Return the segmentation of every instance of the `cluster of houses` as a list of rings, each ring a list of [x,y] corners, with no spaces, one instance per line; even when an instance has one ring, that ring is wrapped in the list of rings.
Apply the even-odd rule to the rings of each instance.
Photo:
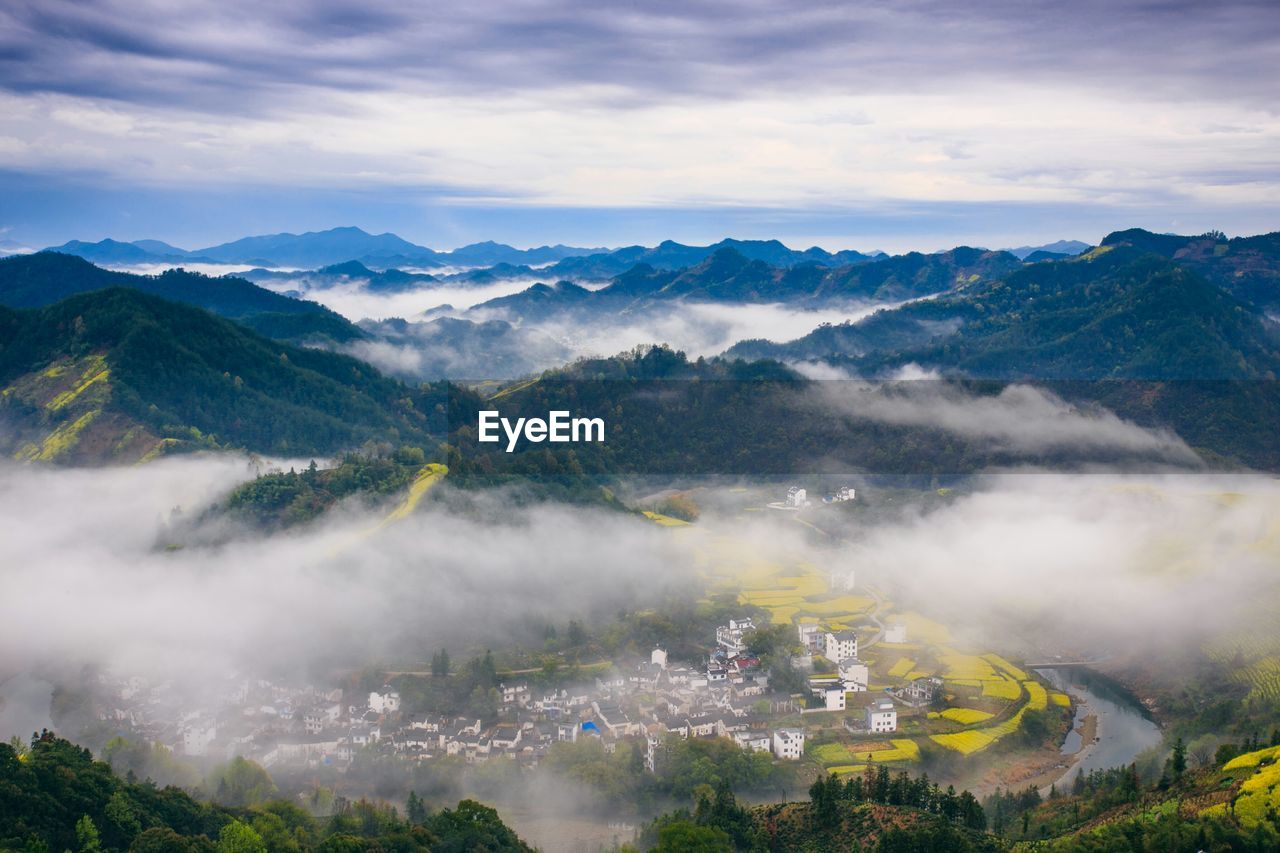
[[[770,753],[779,760],[798,760],[804,755],[805,729],[775,725],[780,716],[825,711],[845,712],[848,696],[869,691],[869,668],[858,656],[858,635],[848,630],[825,630],[816,624],[800,624],[799,639],[810,662],[818,654],[835,664],[836,672],[812,676],[807,684],[817,703],[770,691],[769,675],[748,646],[753,620],[743,617],[716,628],[716,646],[703,665],[673,664],[664,649],[654,649],[649,657],[598,675],[591,682],[568,687],[536,689],[523,680],[499,685],[500,707],[495,720],[406,713],[396,690],[390,685],[352,698],[340,689],[277,685],[259,678],[229,681],[215,702],[202,703],[221,710],[186,713],[162,701],[166,685],[148,686],[136,679],[111,684],[100,718],[136,735],[171,747],[177,754],[220,760],[243,754],[267,766],[346,765],[367,749],[417,762],[453,756],[470,764],[504,757],[535,766],[554,744],[596,738],[611,752],[622,739],[643,742],[646,767],[656,771],[669,738],[726,737],[746,750]],[[930,703],[941,684],[939,679],[919,679],[866,703],[861,716],[845,720],[850,729],[871,734],[897,731],[896,701],[915,708]]]
[[[813,501],[809,496],[807,489],[799,486],[789,487],[783,500],[767,504],[770,508],[782,510],[800,510],[812,505]],[[828,504],[841,503],[854,500],[856,496],[856,490],[846,485],[831,494],[826,495],[821,498],[821,504]]]

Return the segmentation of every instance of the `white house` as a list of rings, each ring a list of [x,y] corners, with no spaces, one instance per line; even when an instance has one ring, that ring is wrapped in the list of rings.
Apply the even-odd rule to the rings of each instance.
[[[874,700],[865,710],[866,729],[874,733],[882,733],[895,732],[897,728],[897,711],[891,699],[885,698]]]
[[[852,569],[841,569],[832,571],[830,577],[830,586],[832,590],[849,592],[854,590],[856,585],[856,571]]]
[[[823,695],[826,711],[844,711],[846,707],[846,700],[845,691],[842,685],[838,683],[828,687],[823,691]]]
[[[392,714],[398,712],[400,705],[400,694],[384,686],[383,692],[374,691],[369,693],[368,708],[379,714]]]
[[[846,630],[826,633],[824,639],[824,655],[828,660],[837,663],[843,660],[858,657],[857,636],[853,631]]]
[[[216,723],[212,720],[197,720],[182,729],[182,750],[185,755],[192,756],[202,756],[206,754],[211,743],[216,739],[217,733]]]
[[[800,760],[804,754],[805,734],[803,729],[795,728],[785,728],[774,731],[772,739],[774,755],[779,759],[788,760]]]
[[[770,752],[770,737],[768,732],[745,730],[733,732],[732,738],[742,750],[756,752]]]
[[[811,651],[821,652],[823,648],[823,634],[821,626],[815,623],[801,623],[798,627],[799,643]]]
[[[749,617],[744,619],[730,619],[728,625],[717,627],[716,637],[718,645],[725,650],[730,657],[745,653],[747,648],[743,640],[745,634],[755,629],[753,622]]]
[[[869,668],[866,664],[855,658],[847,658],[838,662],[838,674],[845,690],[851,692],[862,692],[867,690],[869,682]]]
[[[651,652],[650,661],[651,664],[659,666],[664,669],[666,669],[668,662],[668,655],[666,651],[660,648],[656,648]]]
[[[902,623],[893,623],[886,627],[884,638],[884,642],[890,644],[903,644],[908,642],[908,635],[906,625]]]
[[[788,489],[785,503],[787,507],[800,508],[808,505],[807,493],[804,488],[794,486]]]

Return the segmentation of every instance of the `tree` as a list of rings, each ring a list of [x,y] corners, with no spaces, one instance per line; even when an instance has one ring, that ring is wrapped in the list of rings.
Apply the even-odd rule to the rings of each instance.
[[[406,815],[409,821],[414,824],[423,824],[427,819],[429,813],[425,804],[415,791],[411,790],[406,803]]]
[[[1183,740],[1180,735],[1175,742],[1169,764],[1169,766],[1174,782],[1180,780],[1186,769],[1186,748]]]
[[[80,853],[99,853],[101,846],[99,833],[93,821],[88,815],[84,815],[77,822],[75,826],[75,834]]]
[[[267,848],[261,836],[250,826],[239,821],[233,821],[223,826],[215,849],[220,853],[267,853]]]
[[[256,805],[266,802],[276,795],[277,790],[270,776],[265,769],[256,763],[241,756],[237,756],[214,772],[210,780],[214,795],[213,799],[221,804],[236,807],[244,807]]]
[[[709,826],[702,826],[686,821],[676,821],[663,826],[658,833],[658,845],[653,849],[653,853],[732,853],[733,847],[731,837],[722,830]]]

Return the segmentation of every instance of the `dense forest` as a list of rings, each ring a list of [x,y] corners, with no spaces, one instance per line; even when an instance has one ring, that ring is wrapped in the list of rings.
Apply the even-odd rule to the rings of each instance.
[[[0,743],[0,850],[161,853],[251,853],[273,851],[323,851],[327,853],[355,853],[359,851],[530,851],[490,808],[470,800],[432,814],[414,797],[402,817],[393,807],[367,801],[334,803],[331,816],[317,818],[292,801],[271,797],[275,790],[265,772],[250,762],[233,760],[219,781],[213,802],[200,801],[179,788],[117,777],[106,763],[94,760],[88,751],[46,731],[33,737],[31,744]]]

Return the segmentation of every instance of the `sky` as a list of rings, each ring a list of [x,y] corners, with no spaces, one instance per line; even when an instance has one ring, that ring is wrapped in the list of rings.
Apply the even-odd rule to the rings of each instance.
[[[74,239],[162,239],[190,249],[252,234],[356,225],[443,249],[486,238],[526,246],[560,242],[587,246],[775,237],[797,247],[933,250],[959,244],[1009,246],[1068,238],[1095,242],[1111,230],[1140,225],[1157,231],[1259,233],[1280,228],[1280,18],[1271,2],[903,2],[891,4],[693,0],[679,3],[542,0],[472,4],[407,4],[393,0],[183,3],[166,0],[8,0],[0,12],[0,240],[37,247]]]

